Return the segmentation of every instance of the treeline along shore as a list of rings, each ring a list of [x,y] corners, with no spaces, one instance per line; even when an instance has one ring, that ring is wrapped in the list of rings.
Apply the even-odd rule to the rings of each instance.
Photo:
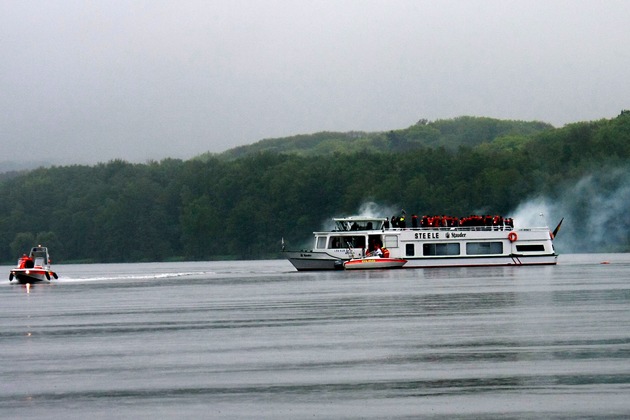
[[[356,214],[363,203],[374,202],[386,208],[402,208],[418,214],[508,214],[526,200],[541,196],[566,204],[565,224],[576,232],[598,215],[588,214],[589,192],[567,198],[566,191],[586,178],[598,182],[591,194],[625,194],[630,172],[630,112],[624,110],[616,118],[576,123],[558,129],[542,123],[523,123],[471,117],[434,122],[422,121],[406,129],[380,133],[325,133],[268,140],[220,154],[207,154],[187,161],[171,159],[135,165],[120,159],[94,165],[55,166],[16,173],[3,173],[0,180],[0,261],[12,263],[35,243],[48,246],[54,263],[89,262],[119,262],[273,258],[279,253],[281,237],[296,248],[309,242],[312,232],[333,216]],[[629,251],[630,238],[617,232],[613,242],[586,242],[577,251]],[[613,214],[610,221],[628,227],[630,223],[626,214]]]

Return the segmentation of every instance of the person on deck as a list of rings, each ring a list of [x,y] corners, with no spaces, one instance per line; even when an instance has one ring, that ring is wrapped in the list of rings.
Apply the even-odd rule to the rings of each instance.
[[[381,248],[380,244],[376,243],[374,247],[374,251],[372,252],[372,256],[379,257],[383,257],[383,252],[381,249]]]

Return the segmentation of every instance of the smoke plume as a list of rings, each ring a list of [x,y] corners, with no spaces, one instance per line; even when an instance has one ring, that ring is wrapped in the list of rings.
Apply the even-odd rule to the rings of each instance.
[[[514,213],[515,227],[522,227],[548,225],[552,231],[563,216],[564,221],[554,243],[558,251],[571,253],[590,252],[627,252],[630,248],[629,232],[630,226],[630,216],[628,212],[630,204],[630,168],[617,168],[596,172],[584,177],[573,185],[567,186],[552,197],[537,197],[519,206]]]

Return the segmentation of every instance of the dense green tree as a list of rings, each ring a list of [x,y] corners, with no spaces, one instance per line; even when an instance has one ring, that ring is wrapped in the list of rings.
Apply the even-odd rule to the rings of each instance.
[[[42,168],[0,178],[0,261],[11,262],[35,244],[49,245],[56,262],[87,261],[160,261],[170,259],[263,258],[274,256],[283,237],[290,247],[310,243],[310,235],[333,216],[354,214],[370,200],[391,211],[405,209],[407,213],[467,215],[474,212],[507,213],[528,199],[543,195],[563,208],[572,229],[588,230],[587,221],[603,219],[620,227],[608,236],[610,243],[592,241],[581,250],[629,250],[628,230],[630,223],[619,203],[630,201],[630,112],[612,119],[572,124],[553,130],[549,126],[474,118],[421,123],[406,129],[377,134],[355,133],[297,136],[286,143],[279,138],[263,142],[256,153],[246,148],[230,157],[211,155],[187,161],[171,159],[137,165],[120,160],[95,165]],[[595,218],[593,206],[614,208],[612,214]],[[327,153],[314,153],[321,146]]]
[[[10,248],[13,255],[15,255],[17,261],[17,257],[23,254],[27,254],[30,250],[35,244],[36,240],[34,234],[30,232],[18,232],[15,236],[10,244]]]

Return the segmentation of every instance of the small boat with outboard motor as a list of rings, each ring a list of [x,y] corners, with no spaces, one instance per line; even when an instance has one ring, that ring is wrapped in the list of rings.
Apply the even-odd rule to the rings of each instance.
[[[47,248],[40,245],[32,248],[27,256],[26,254],[19,258],[16,268],[11,269],[9,277],[9,281],[15,279],[22,284],[26,284],[51,281],[51,278],[57,279],[58,275],[51,269],[50,262],[50,257]]]
[[[348,270],[383,269],[402,268],[407,262],[407,260],[398,258],[389,258],[374,256],[376,257],[371,257],[351,259],[343,263],[344,269]]]

